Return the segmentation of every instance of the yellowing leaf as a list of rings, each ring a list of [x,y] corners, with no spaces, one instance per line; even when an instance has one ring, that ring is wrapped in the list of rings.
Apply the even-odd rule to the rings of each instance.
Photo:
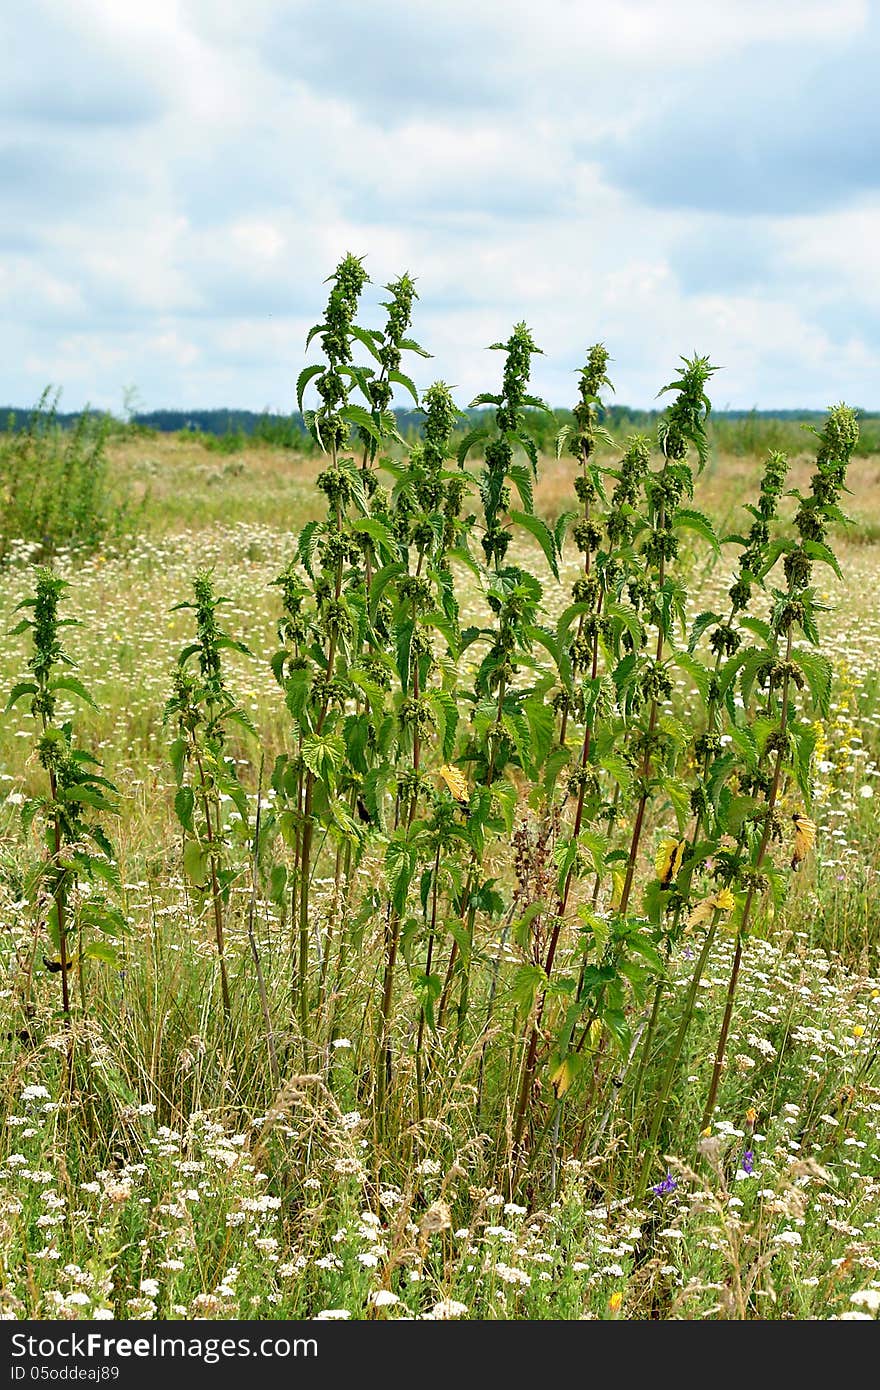
[[[467,805],[470,799],[467,781],[461,770],[449,765],[444,765],[438,770],[438,774],[443,780],[452,796],[462,804]]]
[[[556,1098],[560,1099],[569,1089],[573,1079],[573,1071],[570,1065],[571,1057],[565,1057],[550,1076]]]
[[[655,871],[663,887],[667,887],[677,876],[681,866],[687,844],[685,840],[677,841],[673,839],[667,839],[662,842],[655,859]]]
[[[553,1087],[556,1098],[561,1099],[568,1090],[584,1064],[585,1059],[583,1054],[571,1053],[563,1058],[550,1074],[550,1081]]]
[[[816,834],[816,824],[801,813],[793,813],[792,818],[795,830],[795,838],[794,849],[791,862],[791,869],[796,870],[809,852],[815,842]]]
[[[715,908],[714,897],[708,897],[692,907],[688,917],[688,928],[696,928],[705,925],[711,920]]]
[[[706,898],[692,908],[688,918],[688,927],[695,928],[709,923],[715,913],[730,913],[736,905],[734,895],[728,887],[723,887],[717,893]]]

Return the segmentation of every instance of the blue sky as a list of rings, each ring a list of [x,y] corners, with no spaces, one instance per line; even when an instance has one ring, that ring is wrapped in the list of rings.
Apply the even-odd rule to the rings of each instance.
[[[648,407],[683,353],[704,352],[723,368],[713,382],[716,407],[824,407],[840,398],[870,410],[880,404],[880,4],[856,0],[746,0],[708,5],[704,0],[546,0],[526,7],[496,0],[135,0],[33,0],[3,9],[0,31],[6,62],[0,98],[0,300],[4,321],[0,401],[26,406],[51,382],[68,410],[88,403],[119,412],[131,386],[144,408],[231,406],[290,410],[308,328],[321,316],[327,276],[343,253],[361,254],[375,283],[365,296],[365,322],[380,323],[381,286],[405,269],[419,282],[415,333],[435,357],[412,365],[421,387],[439,376],[455,385],[460,404],[496,384],[500,359],[482,350],[524,318],[546,354],[536,361],[533,385],[556,406],[568,404],[589,343],[607,343],[618,402]]]

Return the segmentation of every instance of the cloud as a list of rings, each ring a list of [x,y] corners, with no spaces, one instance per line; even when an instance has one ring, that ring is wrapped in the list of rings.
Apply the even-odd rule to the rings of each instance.
[[[876,23],[862,0],[745,0],[713,7],[700,0],[625,0],[603,7],[547,0],[538,9],[495,0],[378,0],[370,7],[351,0],[154,0],[146,7],[91,0],[36,0],[0,15],[7,73],[0,99],[0,312],[9,326],[0,357],[9,401],[29,403],[49,380],[65,386],[65,403],[120,407],[123,386],[135,381],[147,406],[291,406],[306,333],[323,311],[326,277],[346,250],[364,255],[373,280],[363,313],[376,324],[381,285],[406,268],[418,278],[415,332],[436,357],[410,365],[421,386],[439,375],[456,384],[460,401],[495,385],[500,359],[483,348],[524,317],[548,354],[536,360],[535,388],[558,404],[568,404],[587,346],[603,338],[612,350],[618,401],[648,405],[682,353],[697,348],[724,363],[717,398],[733,405],[822,405],[837,395],[877,403],[880,199],[876,195]]]

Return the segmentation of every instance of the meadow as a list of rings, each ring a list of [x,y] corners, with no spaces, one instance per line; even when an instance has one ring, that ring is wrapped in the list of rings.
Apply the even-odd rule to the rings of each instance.
[[[880,833],[880,456],[859,450],[856,416],[840,405],[788,447],[749,452],[711,424],[709,361],[683,358],[653,437],[603,428],[610,364],[601,344],[590,349],[559,451],[535,444],[529,423],[549,414],[527,390],[532,341],[523,324],[500,347],[480,423],[461,421],[442,382],[421,395],[422,436],[395,436],[391,391],[409,396],[411,281],[394,281],[382,330],[359,326],[360,263],[341,264],[299,390],[316,443],[306,451],[239,439],[229,450],[131,429],[80,445],[81,534],[23,533],[37,492],[11,489],[0,588],[5,628],[0,680],[11,701],[0,727],[0,1105],[0,1315],[8,1318],[867,1319],[880,1311]],[[52,434],[56,466],[71,446]]]

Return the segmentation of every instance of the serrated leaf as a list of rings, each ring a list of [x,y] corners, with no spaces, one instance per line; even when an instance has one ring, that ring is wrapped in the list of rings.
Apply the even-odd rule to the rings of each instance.
[[[527,530],[538,542],[544,554],[553,575],[558,581],[559,575],[556,546],[553,534],[543,520],[536,515],[518,511],[509,512],[511,521]]]
[[[10,692],[5,709],[7,713],[12,710],[16,703],[26,695],[34,695],[38,692],[36,684],[30,681],[24,681],[15,685]]]
[[[324,367],[320,364],[314,364],[304,368],[300,373],[297,380],[296,389],[296,395],[299,412],[302,413],[303,409],[303,398],[305,390],[309,382],[324,371]]]
[[[382,359],[372,332],[361,327],[360,325],[352,324],[351,329],[352,336],[363,345],[378,363],[382,366]]]
[[[672,517],[671,525],[673,529],[687,529],[693,531],[709,543],[715,553],[720,553],[720,547],[718,538],[710,519],[703,513],[697,510],[689,508],[679,508]]]
[[[701,637],[709,628],[722,622],[721,616],[714,612],[706,611],[699,614],[694,620],[688,644],[688,650],[693,654]]]
[[[468,432],[459,443],[456,457],[460,467],[463,466],[470,451],[477,443],[488,437],[490,431],[488,426],[481,425]]]
[[[382,442],[382,432],[371,413],[364,407],[352,404],[347,404],[338,413],[339,418],[363,431],[370,438],[378,444]]]
[[[193,833],[194,792],[190,786],[179,786],[174,799],[175,813],[180,823],[187,832]]]
[[[414,340],[410,338],[404,338],[399,341],[398,345],[402,351],[412,351],[424,358],[431,358],[432,354],[422,347]]]
[[[401,385],[411,394],[416,406],[419,406],[419,396],[417,388],[411,378],[398,370],[391,370],[388,375],[388,381]]]

